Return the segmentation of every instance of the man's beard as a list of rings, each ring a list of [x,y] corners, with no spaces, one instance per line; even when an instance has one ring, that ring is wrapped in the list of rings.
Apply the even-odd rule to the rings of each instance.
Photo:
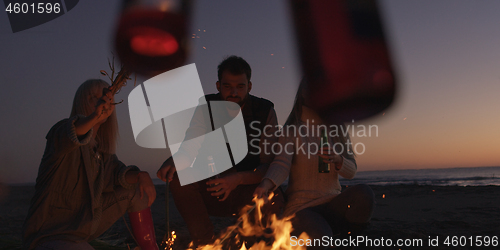
[[[226,101],[228,101],[236,103],[241,107],[242,107],[248,97],[248,95],[243,99],[239,97],[232,97],[230,96],[226,97]]]

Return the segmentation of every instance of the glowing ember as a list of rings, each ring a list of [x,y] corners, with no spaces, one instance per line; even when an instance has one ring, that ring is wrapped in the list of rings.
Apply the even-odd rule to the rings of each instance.
[[[161,242],[161,248],[162,246],[164,250],[170,250],[174,249],[172,247],[176,238],[176,236],[175,231],[172,231],[170,237],[167,239]]]

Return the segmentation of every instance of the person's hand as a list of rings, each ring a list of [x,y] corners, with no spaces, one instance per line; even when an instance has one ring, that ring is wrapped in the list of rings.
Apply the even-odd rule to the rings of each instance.
[[[81,119],[77,119],[74,125],[76,134],[79,137],[84,135],[88,133],[88,131],[94,128],[93,134],[94,138],[100,125],[104,123],[107,119],[113,112],[115,108],[113,104],[113,97],[112,93],[107,89],[109,88],[104,88],[101,96],[93,96],[89,101],[89,105],[94,108],[91,114]]]
[[[215,186],[207,188],[208,191],[212,192],[214,192],[210,195],[218,197],[221,197],[221,195],[225,195],[218,201],[222,201],[226,200],[229,195],[241,182],[240,175],[237,173],[233,173],[222,177],[210,180],[205,183],[208,185],[215,185]]]
[[[138,183],[140,191],[140,196],[141,200],[144,196],[144,193],[146,193],[148,197],[148,207],[150,207],[153,203],[156,197],[156,190],[152,180],[148,173],[144,171],[142,171],[138,173]]]
[[[176,169],[172,157],[169,157],[162,165],[158,171],[157,172],[157,177],[162,180],[162,181],[167,182],[167,178],[170,183],[173,179],[173,176],[176,171]]]
[[[334,164],[336,170],[338,171],[341,169],[343,162],[343,157],[335,153],[332,148],[328,147],[323,147],[320,153],[318,153],[318,157],[319,155],[325,163]]]
[[[267,179],[262,180],[262,181],[256,189],[252,195],[258,199],[264,199],[264,202],[267,204],[270,191],[271,190],[274,188],[275,184],[270,180],[266,178]]]
[[[105,122],[106,120],[112,113],[114,111],[115,105],[111,104],[114,102],[114,98],[111,91],[107,88],[103,88],[103,93],[102,95],[98,100],[95,107],[94,116],[97,117],[97,121],[100,123]]]

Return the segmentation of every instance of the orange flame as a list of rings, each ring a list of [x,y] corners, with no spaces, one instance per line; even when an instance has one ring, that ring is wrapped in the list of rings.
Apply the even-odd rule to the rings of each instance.
[[[279,219],[273,214],[263,222],[263,217],[262,208],[264,204],[264,199],[258,199],[254,198],[255,206],[249,205],[242,209],[240,217],[237,224],[229,227],[226,229],[226,233],[221,238],[217,239],[213,245],[208,245],[198,248],[202,250],[223,250],[223,243],[226,239],[236,241],[234,242],[243,244],[240,250],[276,250],[280,249],[293,250],[307,249],[305,246],[292,246],[290,238],[293,230],[291,221],[293,215],[285,218]],[[241,242],[241,236],[246,237],[254,236],[261,238],[261,236],[269,239],[273,239],[272,245],[269,245],[263,240],[256,243],[247,249],[245,242]],[[305,240],[309,238],[306,233],[303,233],[297,238]],[[227,238],[233,231],[238,233],[231,238]],[[252,213],[254,207],[257,209]],[[272,197],[272,193],[269,198],[270,200]]]

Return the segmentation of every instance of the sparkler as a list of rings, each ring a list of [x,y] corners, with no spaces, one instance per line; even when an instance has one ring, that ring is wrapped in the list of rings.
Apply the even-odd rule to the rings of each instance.
[[[165,212],[166,212],[165,217],[165,228],[166,230],[160,246],[163,250],[172,250],[172,247],[176,238],[175,231],[170,232],[169,217],[169,199],[170,195],[168,194],[170,193],[169,188],[169,181],[167,178],[165,189],[165,205],[166,207]],[[165,145],[169,145],[165,128],[165,124],[164,119],[161,119],[162,123],[164,139],[165,141]]]
[[[167,237],[168,233],[165,234],[160,246],[160,249],[166,250],[170,250],[174,249],[172,247],[176,238],[176,236],[175,231],[172,231]]]
[[[165,192],[166,212],[165,223],[166,231],[163,237],[161,244],[160,243],[160,248],[164,250],[172,250],[172,247],[176,238],[175,230],[170,233],[169,220],[169,181],[167,180],[165,188]]]
[[[115,73],[114,55],[113,57],[113,62],[111,63],[108,57],[108,64],[111,70],[111,75],[108,74],[105,70],[101,70],[100,73],[105,76],[108,76],[111,82],[111,86],[106,89],[111,92],[113,96],[120,91],[123,86],[126,86],[126,81],[132,79],[129,77],[131,73],[124,65],[122,65],[120,70],[117,75],[116,78],[114,77]],[[123,101],[122,99],[121,101],[117,103],[113,103],[113,105],[121,104]],[[134,81],[134,86],[136,85],[136,81]]]

